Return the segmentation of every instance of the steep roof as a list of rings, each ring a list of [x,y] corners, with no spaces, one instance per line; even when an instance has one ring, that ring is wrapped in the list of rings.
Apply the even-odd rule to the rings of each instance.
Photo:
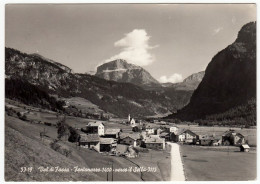
[[[164,139],[160,138],[151,137],[147,137],[144,141],[146,143],[164,143]]]
[[[245,144],[240,146],[243,147],[245,149],[249,149],[250,148],[248,144]]]
[[[80,134],[80,141],[78,142],[99,142],[100,140],[100,139],[98,134]]]
[[[112,138],[100,138],[100,144],[110,144],[114,143],[115,140]]]
[[[125,139],[123,138],[129,137],[135,140],[142,138],[140,137],[140,133],[120,133],[119,137],[120,135],[120,139]]]
[[[166,136],[170,134],[166,132],[162,132],[161,134],[160,132],[160,136]]]
[[[120,131],[120,129],[106,129],[105,132],[105,134],[110,134],[108,135],[114,134],[118,134]]]
[[[95,127],[101,125],[102,123],[103,127],[105,125],[101,122],[98,121],[94,122],[89,122],[87,126],[91,126]]]
[[[188,129],[178,129],[178,130],[176,134],[176,135],[180,135],[184,133],[187,133],[191,134],[195,136],[197,136],[197,134],[196,134],[190,130]]]
[[[240,133],[239,133],[234,130],[229,130],[225,132],[224,132],[222,136],[227,137],[231,136],[232,134],[236,134],[235,135],[240,137],[243,138],[244,136]]]

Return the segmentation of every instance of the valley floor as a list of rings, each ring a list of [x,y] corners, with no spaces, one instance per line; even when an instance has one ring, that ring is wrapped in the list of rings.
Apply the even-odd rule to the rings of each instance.
[[[112,173],[100,172],[81,172],[77,173],[73,172],[65,173],[67,172],[40,172],[38,167],[50,167],[73,168],[77,166],[81,168],[111,168],[112,162],[114,169],[126,168],[133,167],[133,168],[148,167],[154,168],[156,172],[122,172],[113,174],[113,181],[169,181],[173,179],[171,173],[180,169],[179,166],[175,167],[173,163],[176,159],[175,155],[180,152],[186,180],[191,181],[207,181],[254,180],[256,177],[256,150],[253,146],[249,153],[239,152],[238,147],[207,147],[187,145],[179,145],[179,151],[175,148],[175,154],[171,153],[171,148],[168,144],[165,151],[148,150],[150,152],[140,152],[140,157],[129,159],[122,157],[117,157],[99,153],[92,150],[81,148],[63,138],[58,142],[62,149],[72,151],[68,157],[55,150],[50,147],[50,143],[57,138],[57,129],[55,125],[59,117],[53,112],[28,106],[12,101],[5,104],[19,112],[27,112],[28,121],[23,121],[15,117],[6,114],[5,119],[5,181],[101,181],[112,180]],[[88,122],[94,120],[68,116],[65,121],[71,126],[78,128],[85,127]],[[190,129],[196,132],[205,133],[210,132],[219,134],[229,128],[227,127],[203,127],[189,126]],[[105,127],[120,128],[124,131],[131,131],[131,127],[121,124],[120,121],[113,120],[113,122],[104,122]],[[256,134],[256,129],[242,129],[243,133],[252,137],[251,144],[255,140]],[[40,138],[40,132],[45,132],[47,136]],[[24,167],[28,168],[33,167],[32,171],[24,171]],[[181,163],[179,158],[179,164]]]
[[[253,148],[249,153],[245,152],[240,152],[238,147],[223,148],[219,147],[205,147],[201,146],[181,145],[180,148],[182,156],[186,178],[186,180],[191,181],[248,181],[256,179],[256,152]]]

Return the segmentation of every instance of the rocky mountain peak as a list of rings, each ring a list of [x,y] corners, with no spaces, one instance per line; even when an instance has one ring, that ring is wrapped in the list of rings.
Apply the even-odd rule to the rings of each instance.
[[[238,36],[235,42],[237,43],[241,42],[245,44],[246,44],[250,43],[248,44],[256,43],[256,22],[251,22],[247,24],[242,27],[238,34]]]
[[[184,82],[201,82],[205,74],[205,71],[200,71],[202,72],[195,73],[189,76],[182,81]]]
[[[97,71],[95,75],[98,77],[108,80],[116,81],[119,82],[123,82],[132,83],[141,86],[160,86],[159,82],[152,77],[151,74],[141,67],[133,64],[128,63],[126,60],[121,59],[117,59],[103,64],[97,67]]]
[[[97,67],[97,73],[101,73],[107,71],[117,70],[124,69],[140,69],[142,68],[135,65],[129,63],[128,64],[126,60],[120,59],[116,59],[118,60],[114,60],[103,64]]]

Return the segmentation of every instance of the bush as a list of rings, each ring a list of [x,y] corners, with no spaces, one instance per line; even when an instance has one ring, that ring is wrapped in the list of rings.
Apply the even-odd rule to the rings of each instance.
[[[80,137],[76,130],[72,127],[69,127],[70,135],[68,139],[68,141],[73,142],[78,142],[79,141],[79,137]]]
[[[139,132],[140,131],[138,127],[136,126],[132,128],[132,131],[135,132]]]
[[[58,151],[59,150],[61,146],[58,144],[58,140],[55,139],[54,141],[50,143],[50,146],[53,150]]]
[[[69,157],[71,155],[72,151],[68,149],[64,148],[63,149],[59,143],[58,145],[58,140],[55,139],[54,141],[50,143],[50,147],[55,151],[58,152],[63,155],[67,157]]]
[[[48,122],[44,122],[44,125],[51,126],[52,124]]]

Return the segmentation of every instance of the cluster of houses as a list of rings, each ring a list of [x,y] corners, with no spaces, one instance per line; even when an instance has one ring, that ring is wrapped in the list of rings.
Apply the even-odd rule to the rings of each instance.
[[[78,145],[82,147],[96,150],[98,152],[107,152],[118,155],[135,156],[136,152],[134,151],[136,147],[151,149],[161,150],[165,149],[165,137],[161,137],[159,134],[155,134],[154,128],[147,126],[144,131],[140,131],[136,132],[132,131],[132,128],[142,125],[141,123],[136,123],[133,118],[129,118],[127,123],[131,129],[124,130],[117,128],[106,128],[103,123],[98,121],[94,122],[89,122],[80,134]]]
[[[232,130],[226,131],[222,136],[206,135],[198,135],[189,129],[185,129],[161,123],[160,124],[152,123],[143,123],[140,121],[137,123],[129,114],[128,120],[126,124],[133,129],[127,131],[117,128],[106,128],[102,122],[89,122],[86,126],[85,131],[80,133],[79,146],[96,150],[98,152],[108,152],[112,154],[119,155],[125,155],[131,157],[136,156],[135,148],[140,147],[149,149],[164,150],[166,141],[200,145],[208,146],[212,146],[229,145],[241,146],[241,150],[244,149],[243,151],[248,151],[249,148],[245,148],[245,139],[243,135]]]

